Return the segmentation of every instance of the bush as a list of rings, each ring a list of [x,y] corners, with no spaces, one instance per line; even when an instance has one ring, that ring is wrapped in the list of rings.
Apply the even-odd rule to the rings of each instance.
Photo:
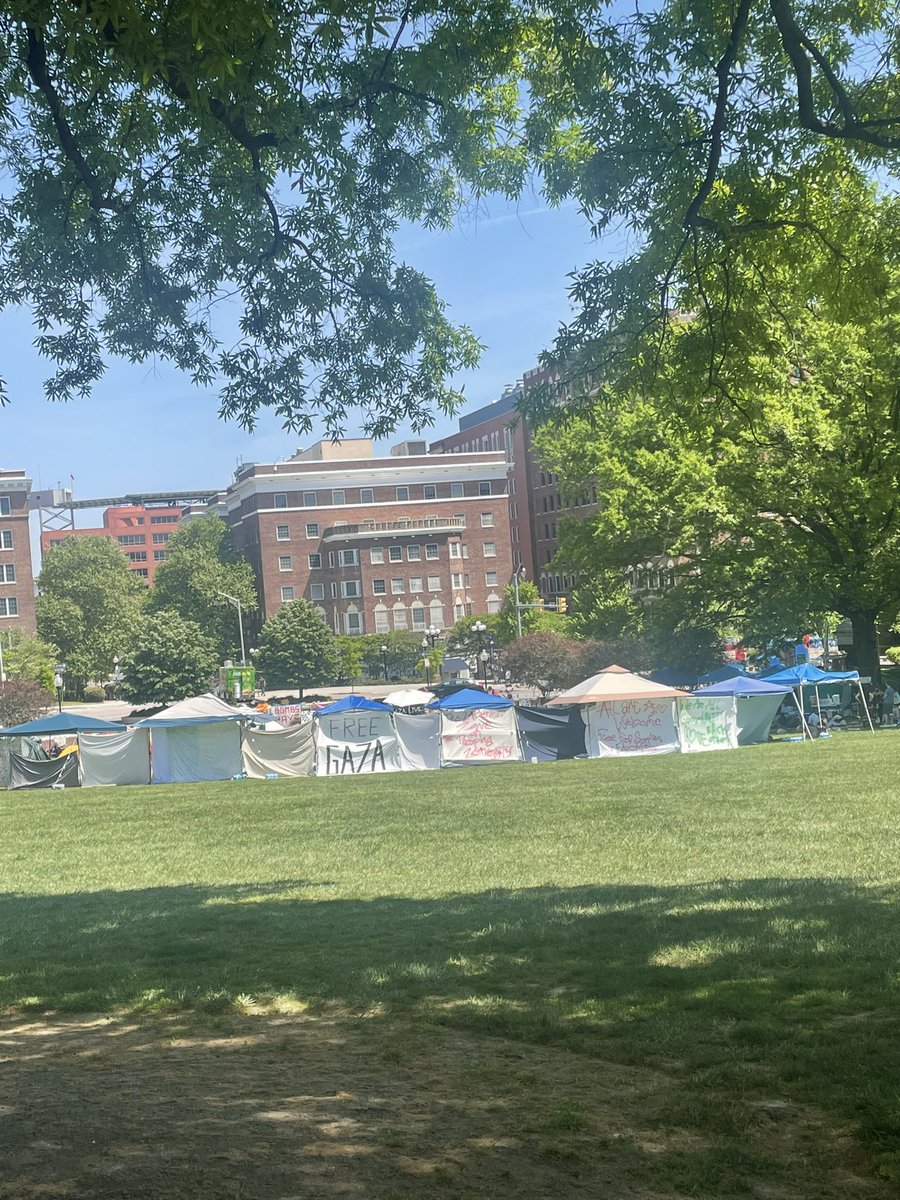
[[[0,684],[0,726],[11,727],[39,717],[44,710],[52,706],[54,702],[54,696],[32,680],[13,680]]]
[[[90,703],[97,703],[106,700],[106,693],[104,687],[97,685],[89,685],[84,688],[83,697],[84,701]]]

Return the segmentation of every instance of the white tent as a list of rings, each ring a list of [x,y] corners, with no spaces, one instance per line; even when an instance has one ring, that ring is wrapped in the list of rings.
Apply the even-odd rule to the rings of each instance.
[[[177,702],[161,712],[137,722],[136,728],[150,728],[152,743],[152,779],[156,783],[215,781],[229,779],[242,772],[241,725],[260,716],[255,709],[232,707],[214,695],[206,695]]]
[[[431,703],[434,699],[434,693],[423,689],[406,689],[393,692],[384,698],[384,703],[391,705],[396,708],[406,708],[423,707]]]
[[[616,665],[611,666],[549,701],[548,706],[583,705],[586,728],[586,743],[589,757],[623,756],[677,752],[679,745],[675,716],[675,700],[686,695],[683,691],[653,682]]]

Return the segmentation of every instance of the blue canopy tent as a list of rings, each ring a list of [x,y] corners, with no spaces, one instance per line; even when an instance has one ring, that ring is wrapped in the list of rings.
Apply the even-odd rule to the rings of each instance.
[[[497,696],[479,689],[463,688],[432,702],[427,708],[443,710],[483,708],[481,709],[507,709],[513,707],[513,701],[505,697]]]
[[[650,681],[674,688],[688,688],[694,685],[695,679],[694,674],[681,668],[663,667],[651,673],[647,677]]]
[[[393,706],[369,699],[359,695],[354,694],[342,698],[316,710],[316,715],[338,713],[357,710],[392,712]]]
[[[859,694],[862,707],[872,732],[874,732],[874,726],[870,715],[864,690],[857,671],[837,671],[827,672],[809,663],[802,663],[790,668],[786,668],[766,677],[769,683],[784,683],[801,692],[804,686],[812,686],[815,692],[817,709],[820,709],[819,685],[825,683],[839,683],[848,682],[856,684]]]
[[[697,691],[697,696],[734,696],[735,704],[739,745],[747,745],[766,741],[773,721],[785,697],[790,695],[797,705],[803,723],[802,709],[790,684],[760,680],[748,675],[740,675],[714,683]]]
[[[65,712],[34,720],[12,727],[0,728],[0,737],[36,737],[69,735],[81,732],[122,732],[125,728],[124,724],[117,722],[110,722],[87,716]]]

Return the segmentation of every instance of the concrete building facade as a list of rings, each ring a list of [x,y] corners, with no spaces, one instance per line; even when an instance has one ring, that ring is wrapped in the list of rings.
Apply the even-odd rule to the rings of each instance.
[[[53,546],[70,537],[109,537],[119,545],[128,560],[131,571],[148,585],[152,584],[156,568],[166,559],[168,539],[183,517],[181,506],[127,504],[109,507],[103,513],[102,526],[84,529],[46,530],[40,536],[42,557],[52,550]]]
[[[245,465],[216,505],[233,531],[235,548],[254,566],[263,619],[272,615],[284,604],[303,597],[315,605],[334,632],[352,635],[449,628],[461,616],[499,611],[511,570],[506,454],[501,450],[440,454],[428,453],[425,442],[408,442],[393,449],[389,457],[375,457],[370,439],[347,439],[340,443],[321,442],[283,462]]]
[[[32,482],[24,470],[0,469],[0,638],[14,629],[30,636],[35,633],[34,585],[30,545],[28,501]]]

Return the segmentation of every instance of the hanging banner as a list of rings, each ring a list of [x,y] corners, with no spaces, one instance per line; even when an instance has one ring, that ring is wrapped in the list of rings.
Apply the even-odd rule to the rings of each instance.
[[[671,699],[639,699],[607,702],[590,706],[587,711],[588,753],[591,757],[619,756],[670,753],[679,750],[678,736],[674,718],[674,705]]]
[[[361,710],[349,711],[318,715],[316,733],[316,773],[321,776],[381,773],[401,770],[398,742],[389,712]]]
[[[686,753],[737,748],[738,742],[735,697],[729,696],[705,697],[691,696],[678,699],[679,742],[682,752]]]
[[[514,708],[497,710],[479,709],[444,710],[441,714],[441,755],[444,766],[474,765],[500,762],[521,761]]]
[[[267,719],[278,721],[282,726],[289,727],[296,724],[306,724],[312,721],[313,717],[311,710],[298,704],[289,705],[269,705],[264,713]]]

